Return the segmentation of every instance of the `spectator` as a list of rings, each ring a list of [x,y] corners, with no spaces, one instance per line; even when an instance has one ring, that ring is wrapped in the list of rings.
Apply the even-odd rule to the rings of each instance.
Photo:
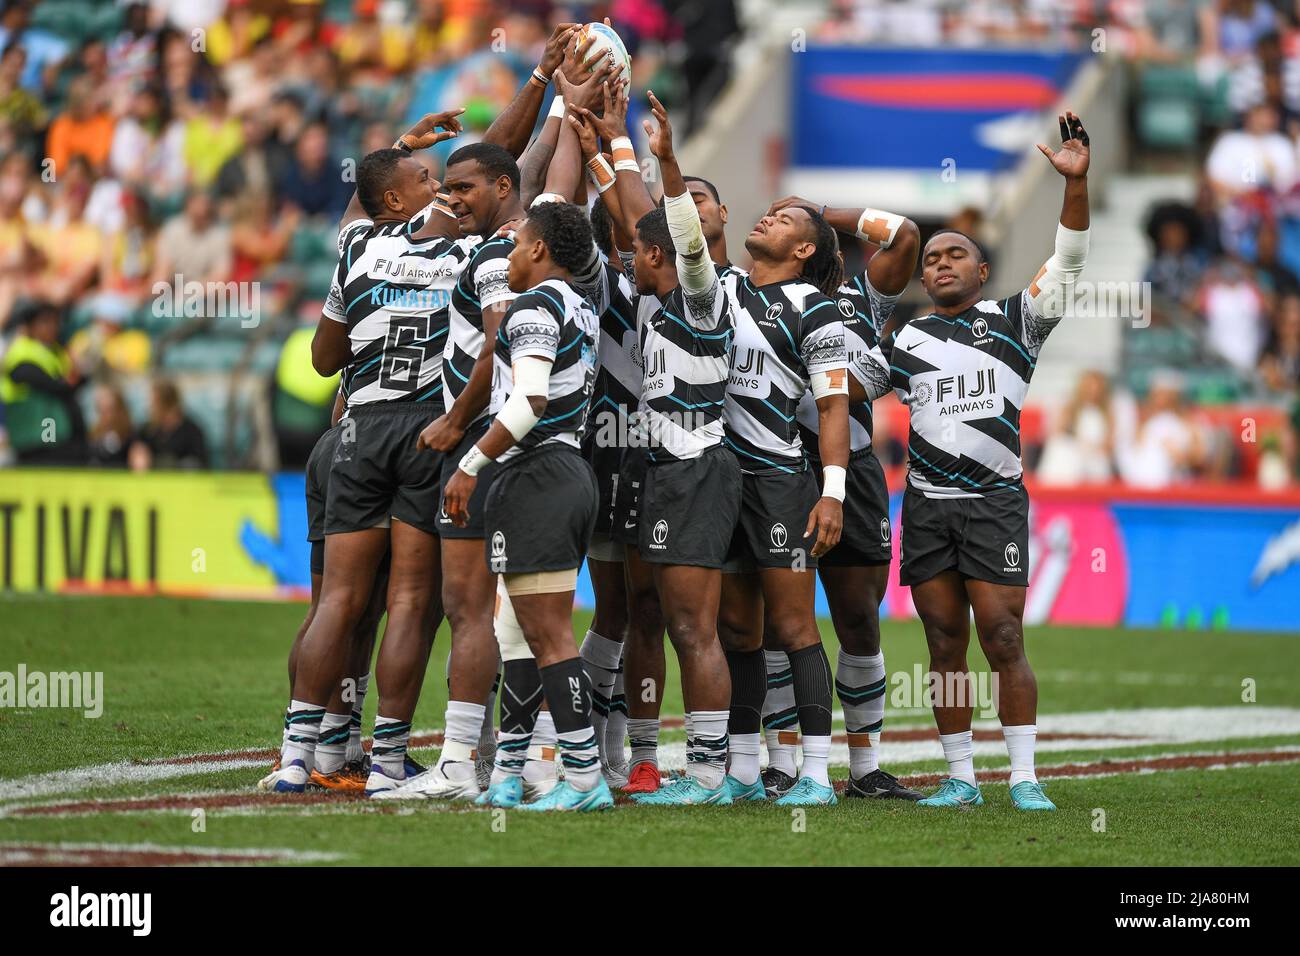
[[[1071,398],[1063,410],[1055,428],[1046,442],[1036,475],[1043,483],[1062,485],[1109,481],[1114,475],[1113,463],[1115,432],[1112,404],[1107,379],[1099,371],[1087,371],[1080,378]]]
[[[290,247],[300,216],[296,207],[288,207],[283,215],[275,217],[273,201],[268,193],[247,193],[237,204],[231,235],[233,258],[232,279],[237,282],[252,281],[267,272],[284,258]]]
[[[34,160],[36,151],[30,143],[34,135],[45,127],[47,120],[47,113],[40,100],[20,83],[27,55],[21,46],[15,44],[4,48],[0,56],[0,123],[6,127],[6,131]]]
[[[123,396],[117,388],[107,385],[100,385],[95,388],[93,400],[95,420],[88,433],[90,463],[97,466],[125,468],[128,464],[129,450],[135,438],[133,424]]]
[[[1292,292],[1281,299],[1274,324],[1259,367],[1261,377],[1266,387],[1272,392],[1289,397],[1295,397],[1300,390],[1300,294]]]
[[[312,123],[307,126],[298,140],[294,162],[285,167],[277,191],[286,203],[308,216],[324,216],[332,221],[340,218],[348,203],[354,190],[353,184],[344,181],[341,168],[331,161],[328,131],[323,123]]]
[[[64,40],[42,29],[32,29],[29,25],[32,5],[31,0],[8,0],[3,13],[0,17],[0,49],[8,47],[12,41],[22,48],[26,56],[21,82],[23,87],[38,94],[54,88],[60,65],[69,54],[69,46]]]
[[[10,443],[21,464],[72,464],[82,462],[85,456],[85,436],[84,423],[75,396],[84,379],[59,341],[61,312],[49,303],[40,302],[29,306],[20,315],[18,332],[0,361],[0,400],[5,406],[5,420]]]
[[[185,125],[183,155],[193,183],[199,187],[206,187],[214,181],[222,166],[242,149],[242,130],[238,119],[228,111],[229,99],[224,89],[218,86],[213,89],[206,109],[197,113]]]
[[[46,155],[52,161],[55,174],[61,174],[67,167],[72,156],[83,156],[97,172],[106,166],[113,141],[115,121],[103,103],[102,92],[94,89],[90,76],[80,76],[69,87],[67,109],[51,123],[46,142]]]
[[[1207,272],[1197,300],[1198,309],[1206,324],[1206,338],[1209,348],[1239,371],[1251,373],[1257,366],[1266,334],[1266,299],[1249,270],[1236,258],[1227,258],[1212,266]]]
[[[1216,198],[1221,206],[1243,195],[1266,189],[1276,194],[1286,193],[1297,180],[1295,147],[1287,137],[1278,131],[1279,119],[1276,109],[1269,104],[1263,103],[1250,108],[1244,116],[1242,129],[1222,133],[1213,146],[1207,160],[1206,167]]]
[[[217,220],[214,199],[207,192],[197,191],[188,196],[183,213],[168,221],[159,232],[155,255],[154,281],[171,284],[178,274],[183,281],[203,283],[226,280],[231,273],[233,252],[229,227]]]
[[[208,454],[203,433],[196,423],[185,415],[177,386],[169,380],[158,380],[153,385],[151,392],[150,418],[129,452],[130,467],[136,471],[164,469],[196,469],[208,467]]]
[[[1190,308],[1208,263],[1207,257],[1199,247],[1200,222],[1192,209],[1179,203],[1165,203],[1154,208],[1147,219],[1147,232],[1154,244],[1154,253],[1143,280],[1151,284],[1157,317],[1161,317],[1167,307]]]
[[[184,126],[172,121],[160,91],[156,86],[144,85],[131,96],[129,111],[117,124],[109,157],[110,170],[124,185],[142,190],[155,201],[168,202],[186,186],[187,173],[184,157]]]
[[[1162,488],[1191,477],[1204,459],[1204,442],[1199,430],[1188,414],[1183,403],[1181,378],[1172,373],[1164,372],[1154,377],[1146,400],[1140,410],[1138,422],[1131,438],[1117,446],[1117,460],[1122,478],[1129,484],[1147,488]]]

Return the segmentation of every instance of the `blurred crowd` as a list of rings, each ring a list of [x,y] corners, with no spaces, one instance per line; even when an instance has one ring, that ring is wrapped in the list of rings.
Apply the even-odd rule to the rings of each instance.
[[[726,81],[729,46],[740,27],[731,0],[618,0],[565,3],[546,0],[0,0],[0,349],[0,461],[49,460],[125,464],[123,455],[93,456],[85,437],[122,431],[106,417],[154,421],[150,388],[129,388],[125,406],[86,384],[115,388],[126,377],[228,367],[254,338],[272,350],[258,368],[272,378],[279,371],[274,350],[302,325],[314,324],[329,281],[334,230],[353,190],[351,172],[365,153],[387,145],[422,113],[464,104],[468,140],[484,131],[535,65],[554,22],[613,18],[633,57],[635,87],[652,87],[693,122]],[[176,313],[174,286],[257,283],[256,337],[198,309]],[[53,450],[33,411],[51,404],[85,413],[86,431]],[[290,380],[273,382],[280,408],[303,400]],[[36,325],[56,323],[48,345]],[[185,455],[167,459],[200,464],[206,455]],[[20,359],[25,367],[15,382],[9,372]],[[288,428],[308,429],[300,413]],[[313,411],[328,417],[328,398]]]

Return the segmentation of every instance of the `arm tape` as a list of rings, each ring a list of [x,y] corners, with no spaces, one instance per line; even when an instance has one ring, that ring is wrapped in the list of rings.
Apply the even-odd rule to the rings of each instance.
[[[664,204],[668,228],[677,252],[676,263],[679,279],[684,292],[688,295],[699,295],[707,291],[712,283],[716,281],[716,271],[710,258],[705,253],[706,247],[699,215],[689,191],[681,195],[665,197]]]
[[[813,373],[810,377],[811,390],[815,400],[834,395],[848,395],[847,369],[833,369],[826,371]]]
[[[1054,253],[1047,261],[1039,275],[1029,287],[1029,296],[1039,314],[1046,318],[1060,318],[1066,313],[1066,289],[1072,286],[1083,269],[1087,259],[1090,241],[1090,230],[1074,230],[1058,224]]]
[[[496,418],[518,442],[535,427],[540,418],[533,410],[529,400],[530,396],[546,396],[548,392],[549,378],[552,363],[534,356],[525,356],[513,362],[513,389]]]
[[[858,238],[876,243],[883,249],[888,249],[897,235],[898,231],[905,219],[900,215],[866,207],[859,218],[856,233]]]
[[[845,501],[846,470],[843,466],[825,465],[822,472],[823,484],[822,497],[831,497],[841,502]]]

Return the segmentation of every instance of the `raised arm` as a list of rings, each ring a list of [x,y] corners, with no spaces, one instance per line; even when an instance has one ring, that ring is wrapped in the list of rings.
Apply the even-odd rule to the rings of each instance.
[[[901,294],[914,274],[920,249],[920,230],[913,221],[901,215],[873,208],[835,207],[822,207],[822,216],[838,232],[855,236],[863,242],[872,244],[880,248],[868,261],[867,275],[872,287],[883,295],[894,296]],[[818,209],[817,204],[792,195],[772,204],[770,214],[793,204]]]
[[[1053,252],[1026,291],[1031,314],[1026,316],[1024,338],[1035,349],[1066,313],[1074,284],[1085,265],[1089,248],[1090,217],[1088,200],[1087,175],[1090,159],[1090,140],[1078,116],[1070,112],[1058,117],[1063,143],[1057,152],[1041,144],[1037,147],[1065,179],[1064,198]]]
[[[540,112],[546,90],[561,62],[578,25],[573,23],[562,23],[557,25],[547,43],[537,66],[511,102],[494,120],[484,135],[483,141],[503,146],[517,160],[524,153]]]

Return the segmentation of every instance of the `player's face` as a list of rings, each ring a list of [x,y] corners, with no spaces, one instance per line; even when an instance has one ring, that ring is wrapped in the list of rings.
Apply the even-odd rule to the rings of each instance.
[[[538,264],[540,238],[530,222],[526,221],[516,232],[515,245],[508,257],[508,284],[512,292],[522,293],[536,285],[534,278]]]
[[[764,216],[746,238],[745,247],[753,257],[779,261],[784,261],[796,258],[805,259],[815,251],[815,244],[810,240],[811,220],[807,210],[792,205],[772,215]]]
[[[987,265],[981,261],[978,251],[969,240],[952,233],[941,233],[928,243],[923,254],[922,279],[924,289],[936,305],[946,306],[959,304],[977,295],[988,274]]]
[[[726,218],[726,207],[718,203],[709,189],[702,184],[694,181],[688,181],[687,185],[700,217],[703,233],[707,242],[713,242],[723,235]]]
[[[399,162],[387,191],[394,193],[401,204],[401,210],[411,217],[432,202],[439,186],[438,182],[431,174],[428,167],[414,157],[405,157]]]
[[[651,247],[638,236],[634,238],[633,253],[633,283],[638,294],[647,295],[653,295],[657,293],[657,285],[655,281],[655,270],[651,256]]]
[[[494,225],[498,217],[502,196],[498,181],[489,179],[476,160],[467,160],[448,167],[445,177],[445,189],[450,197],[449,204],[458,221],[462,234],[483,234]]]

